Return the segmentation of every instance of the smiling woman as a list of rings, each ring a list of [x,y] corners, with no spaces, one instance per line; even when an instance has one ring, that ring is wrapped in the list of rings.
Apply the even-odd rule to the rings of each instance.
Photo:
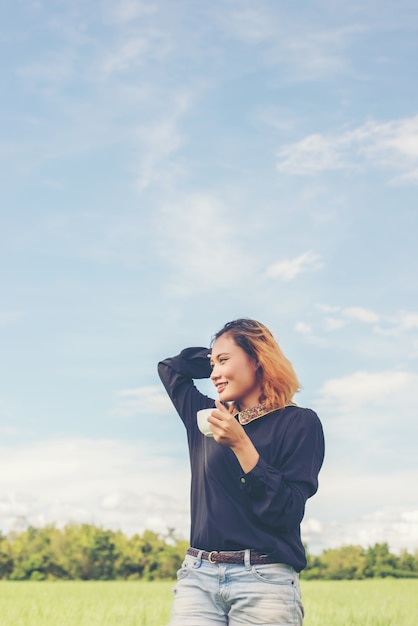
[[[237,626],[243,623],[298,626],[302,624],[303,614],[298,575],[307,563],[300,535],[300,528],[306,500],[316,492],[324,453],[324,442],[321,422],[312,410],[299,408],[292,400],[299,384],[292,366],[267,328],[255,320],[240,319],[228,323],[215,335],[212,348],[186,348],[177,356],[159,362],[160,377],[187,430],[191,467],[191,545],[178,575],[171,626],[206,626],[210,624]],[[210,377],[218,391],[218,400],[213,400],[198,391],[192,380]],[[205,437],[197,427],[196,412],[204,407],[213,409],[208,419],[213,437]]]
[[[213,341],[211,363],[213,368],[217,352],[223,348],[232,350],[235,357],[240,354],[249,361],[250,370],[253,365],[256,369],[256,382],[259,393],[256,403],[262,401],[271,407],[282,408],[288,404],[293,404],[292,399],[294,395],[299,389],[299,383],[291,362],[286,358],[272,334],[265,326],[253,320],[245,319],[240,319],[228,323],[216,334]],[[231,399],[240,410],[244,409],[243,399],[236,395]],[[214,371],[210,378],[214,380]],[[215,384],[219,393],[217,382]],[[222,359],[225,361],[225,354]]]
[[[257,404],[262,392],[261,386],[261,382],[257,376],[257,371],[259,367],[258,363],[250,358],[235,342],[231,335],[222,335],[216,341],[212,351],[211,363],[212,369],[211,379],[214,383],[221,401],[237,401],[242,409],[248,408]]]

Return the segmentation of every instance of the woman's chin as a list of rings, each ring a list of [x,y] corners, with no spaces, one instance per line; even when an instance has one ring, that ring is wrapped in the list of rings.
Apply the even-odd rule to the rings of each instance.
[[[234,399],[228,394],[224,392],[221,392],[218,396],[219,401],[223,403],[230,403],[234,401]]]

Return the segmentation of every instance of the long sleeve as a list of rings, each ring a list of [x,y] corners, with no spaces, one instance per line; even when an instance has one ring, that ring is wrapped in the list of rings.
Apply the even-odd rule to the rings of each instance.
[[[275,455],[272,448],[270,464],[261,456],[255,468],[241,478],[241,488],[248,497],[249,506],[256,517],[264,524],[285,532],[299,526],[304,514],[306,500],[316,492],[318,487],[318,474],[322,464],[324,455],[324,438],[321,424],[316,414],[309,409],[299,409],[295,407],[281,441],[275,442],[281,455]],[[273,428],[274,434],[281,435],[279,431]],[[278,415],[277,420],[282,419]]]
[[[194,379],[202,379],[209,378],[211,372],[210,359],[210,349],[202,347],[186,348],[177,356],[165,359],[158,364],[158,373],[163,384],[178,413],[187,427],[190,419],[195,419],[196,412],[200,409],[214,406],[214,400],[201,393],[196,387],[193,382]]]

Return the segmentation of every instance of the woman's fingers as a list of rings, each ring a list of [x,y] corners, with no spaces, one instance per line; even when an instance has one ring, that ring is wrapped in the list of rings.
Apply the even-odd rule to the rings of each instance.
[[[216,401],[216,409],[213,410],[211,416],[207,419],[211,423],[214,434],[215,440],[219,443],[232,446],[239,437],[239,431],[242,427],[221,402]]]

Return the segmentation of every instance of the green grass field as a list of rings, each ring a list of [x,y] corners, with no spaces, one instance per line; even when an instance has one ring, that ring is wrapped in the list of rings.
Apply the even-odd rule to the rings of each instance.
[[[0,582],[0,626],[167,626],[170,617],[173,582]],[[359,581],[302,581],[303,599],[306,611],[304,626],[418,626],[418,580],[384,580]]]

